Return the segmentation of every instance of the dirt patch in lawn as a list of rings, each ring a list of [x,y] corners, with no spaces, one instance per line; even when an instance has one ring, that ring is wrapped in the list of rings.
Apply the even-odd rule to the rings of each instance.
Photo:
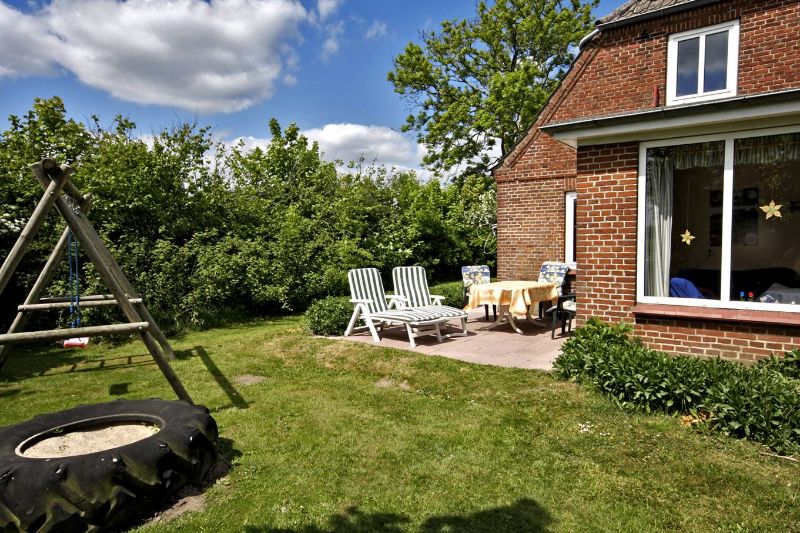
[[[151,521],[156,523],[169,521],[189,512],[202,511],[205,507],[205,501],[204,494],[196,487],[190,485],[179,490],[177,494],[178,500],[171,506],[167,509],[157,514]]]
[[[256,375],[246,374],[235,377],[234,380],[237,384],[245,386],[257,384],[264,382],[266,379],[266,377]]]
[[[411,390],[411,386],[408,382],[404,380],[399,383],[389,378],[383,378],[376,382],[375,386],[379,388],[396,388],[405,391]]]

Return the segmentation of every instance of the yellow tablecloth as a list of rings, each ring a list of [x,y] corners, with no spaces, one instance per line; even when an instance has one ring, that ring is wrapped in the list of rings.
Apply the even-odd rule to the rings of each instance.
[[[554,305],[557,303],[558,295],[556,284],[547,282],[529,281],[503,281],[485,284],[471,285],[469,302],[465,310],[473,309],[485,305],[508,306],[509,312],[516,316],[523,316],[527,314],[529,306],[534,305],[541,301],[552,301]]]

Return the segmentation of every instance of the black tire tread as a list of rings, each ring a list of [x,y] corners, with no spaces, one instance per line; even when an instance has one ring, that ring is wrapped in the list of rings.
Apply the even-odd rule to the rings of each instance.
[[[0,533],[21,531],[30,533],[103,531],[114,530],[155,510],[177,490],[184,485],[201,483],[216,459],[217,425],[206,408],[181,401],[150,400],[125,400],[81,406],[72,409],[40,416],[23,423],[0,429]],[[148,438],[120,447],[85,455],[48,459],[37,459],[18,456],[15,451],[19,444],[35,435],[80,421],[100,417],[109,417],[108,422],[124,415],[140,415],[161,419],[161,430]]]

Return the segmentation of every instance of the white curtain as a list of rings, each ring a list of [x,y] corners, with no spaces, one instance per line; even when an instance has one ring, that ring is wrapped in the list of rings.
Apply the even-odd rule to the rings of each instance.
[[[673,208],[673,175],[674,163],[672,157],[667,155],[661,156],[653,156],[648,158],[646,181],[647,185],[646,196],[646,249],[645,294],[649,296],[665,297],[669,295],[669,281]]]
[[[736,164],[769,164],[782,163],[800,160],[800,133],[787,134],[763,137],[736,139],[735,160]]]

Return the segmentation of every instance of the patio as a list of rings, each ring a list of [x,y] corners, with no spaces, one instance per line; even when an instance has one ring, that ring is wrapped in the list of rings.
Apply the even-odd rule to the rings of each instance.
[[[569,336],[559,337],[560,329],[557,329],[556,339],[550,339],[550,319],[520,320],[516,322],[523,332],[521,335],[513,331],[509,323],[493,328],[490,313],[490,321],[486,321],[483,307],[469,312],[468,323],[469,336],[463,337],[451,337],[438,343],[433,335],[416,338],[417,348],[410,348],[407,335],[403,327],[388,327],[381,335],[382,340],[379,346],[410,350],[423,354],[436,355],[467,362],[505,367],[548,370],[552,369],[552,363],[558,355],[562,344]],[[369,332],[361,332],[348,337],[335,337],[343,340],[374,344]],[[449,326],[443,331],[447,333],[455,333],[459,328]]]

